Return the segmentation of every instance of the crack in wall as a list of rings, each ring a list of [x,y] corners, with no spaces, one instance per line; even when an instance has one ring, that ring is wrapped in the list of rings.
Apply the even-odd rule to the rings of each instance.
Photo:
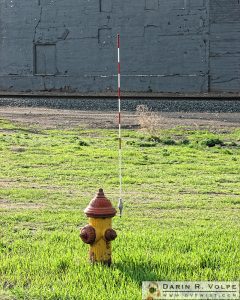
[[[227,80],[221,81],[217,81],[213,80],[214,83],[227,83],[235,80],[239,80],[239,77],[234,77],[232,78]]]
[[[42,11],[43,9],[41,5],[40,10],[39,19],[34,29],[34,36],[33,40],[34,44],[36,41],[36,36],[38,27],[41,22],[42,16]],[[38,5],[40,5],[40,0],[39,0]]]
[[[210,57],[219,57],[232,56],[236,56],[234,55],[238,56],[240,55],[240,51],[236,51],[230,52],[232,51],[226,51],[228,52],[216,53],[211,53]]]
[[[64,32],[63,32],[61,36],[56,39],[60,40],[66,40],[66,39],[70,32],[69,29],[65,28]],[[65,25],[63,26],[65,27]]]

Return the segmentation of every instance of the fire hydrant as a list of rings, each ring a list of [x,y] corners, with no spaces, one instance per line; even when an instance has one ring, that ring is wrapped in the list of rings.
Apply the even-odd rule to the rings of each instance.
[[[116,209],[112,205],[110,201],[106,198],[104,194],[103,189],[99,189],[99,191],[95,198],[93,198],[87,207],[84,211],[89,219],[89,224],[83,227],[80,232],[80,236],[83,242],[90,245],[90,249],[89,256],[90,262],[94,263],[96,262],[100,262],[109,266],[111,265],[111,241],[117,237],[116,231],[112,229],[112,219],[116,214]]]

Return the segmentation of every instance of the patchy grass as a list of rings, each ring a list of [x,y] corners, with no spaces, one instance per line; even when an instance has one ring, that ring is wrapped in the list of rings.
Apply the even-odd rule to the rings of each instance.
[[[46,130],[24,127],[1,120],[0,125],[0,259],[0,299],[7,299],[121,299],[141,299],[141,281],[147,280],[239,280],[240,260],[239,256],[240,240],[239,235],[240,183],[240,129],[222,134],[179,128],[154,132],[154,137],[141,131],[123,130],[123,152],[124,218],[115,217],[113,223],[119,237],[113,242],[113,264],[111,268],[89,265],[87,260],[88,246],[83,244],[79,238],[79,228],[88,221],[82,212],[99,187],[103,187],[107,196],[116,206],[118,195],[118,171],[117,130],[84,130],[80,128],[68,130]],[[207,140],[221,140],[212,147],[205,144]]]

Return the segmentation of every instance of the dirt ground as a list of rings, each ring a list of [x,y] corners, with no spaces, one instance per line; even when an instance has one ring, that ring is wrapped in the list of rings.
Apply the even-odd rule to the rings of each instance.
[[[116,128],[118,125],[117,112],[108,112],[72,110],[51,109],[45,108],[28,108],[6,107],[0,107],[0,119],[6,119],[12,121],[38,126],[44,128],[70,128],[78,126],[81,126],[89,128]],[[240,113],[207,113],[166,112],[150,113],[147,115],[138,116],[135,112],[128,112],[124,111],[122,114],[122,124],[123,128],[135,128],[142,127],[139,125],[153,126],[161,128],[172,128],[178,126],[182,126],[191,127],[197,129],[208,129],[225,130],[228,128],[240,128]]]

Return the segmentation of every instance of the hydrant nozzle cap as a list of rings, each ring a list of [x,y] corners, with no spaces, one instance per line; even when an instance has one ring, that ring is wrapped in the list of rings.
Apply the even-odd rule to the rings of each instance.
[[[105,196],[102,188],[100,188],[98,193],[91,201],[87,207],[84,211],[85,213],[88,217],[99,218],[107,218],[114,217],[116,214],[116,210],[112,205],[111,203]]]

